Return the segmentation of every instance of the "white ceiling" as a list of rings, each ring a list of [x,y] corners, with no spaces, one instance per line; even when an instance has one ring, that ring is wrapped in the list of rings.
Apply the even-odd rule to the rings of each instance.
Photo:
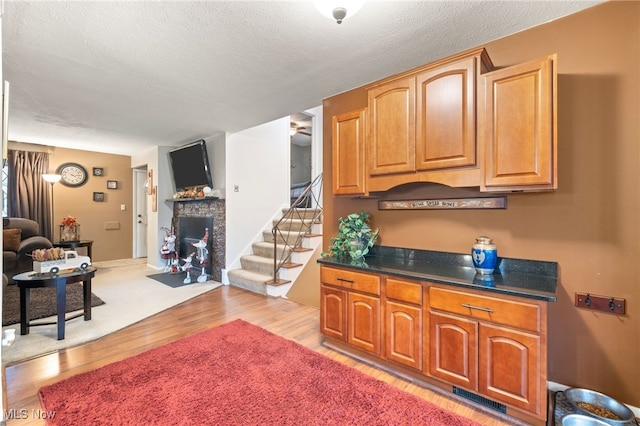
[[[235,132],[320,105],[324,98],[376,80],[598,4],[602,1],[487,1],[483,0],[437,1],[368,1],[358,14],[339,25],[318,13],[311,1],[39,1],[5,0],[2,24],[4,79],[10,82],[9,140],[128,155],[159,145],[176,146],[224,132]]]

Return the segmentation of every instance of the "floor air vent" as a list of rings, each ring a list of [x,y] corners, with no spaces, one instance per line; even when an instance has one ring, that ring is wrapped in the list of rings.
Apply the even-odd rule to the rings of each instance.
[[[484,406],[499,412],[506,414],[506,406],[481,396],[459,388],[454,386],[453,389],[453,393],[459,396],[463,397],[476,403]]]

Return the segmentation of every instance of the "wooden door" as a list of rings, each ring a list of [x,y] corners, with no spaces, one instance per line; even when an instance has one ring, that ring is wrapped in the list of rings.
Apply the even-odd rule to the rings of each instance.
[[[526,410],[541,416],[546,414],[541,405],[545,400],[546,386],[540,386],[540,378],[542,373],[541,362],[541,344],[539,336],[502,327],[482,324],[479,329],[479,391],[488,397]]]
[[[556,56],[552,55],[543,59],[514,66],[485,74],[486,82],[484,109],[484,123],[485,129],[482,144],[485,150],[485,165],[484,181],[481,189],[485,191],[520,191],[527,190],[536,191],[557,189],[557,141],[556,118],[557,81]]]
[[[345,291],[322,285],[321,288],[320,330],[323,335],[347,342],[347,330],[346,326],[347,306],[347,292]]]
[[[380,354],[380,298],[357,293],[350,292],[348,295],[348,343],[354,346],[372,353],[378,355]]]
[[[472,56],[454,61],[423,72],[416,77],[417,94],[416,111],[416,170],[429,170],[476,165],[476,83],[478,72],[478,56]]]
[[[385,326],[384,337],[386,358],[419,370],[422,368],[422,336],[423,332],[422,323],[422,308],[395,302],[387,301],[385,304]]]
[[[333,195],[360,195],[365,194],[365,175],[366,171],[365,154],[365,108],[355,111],[342,114],[332,117],[332,131]]]
[[[383,84],[368,90],[368,114],[367,125],[369,129],[368,136],[369,175],[383,175],[415,171],[415,76],[410,76]]]
[[[455,316],[430,311],[430,360],[429,371],[432,376],[440,378],[454,385],[458,385],[470,390],[478,390],[478,348],[477,344],[478,332],[478,325],[477,321]]]

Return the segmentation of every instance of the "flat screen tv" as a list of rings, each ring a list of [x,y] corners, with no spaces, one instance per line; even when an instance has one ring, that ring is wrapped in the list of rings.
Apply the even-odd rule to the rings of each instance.
[[[208,186],[213,189],[212,177],[209,162],[205,140],[201,140],[169,151],[170,162],[176,191],[182,191],[187,188]]]

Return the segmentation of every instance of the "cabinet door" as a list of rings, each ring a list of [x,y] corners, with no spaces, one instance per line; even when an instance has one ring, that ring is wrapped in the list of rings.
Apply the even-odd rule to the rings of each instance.
[[[411,76],[389,82],[373,88],[368,91],[368,114],[367,125],[369,129],[368,136],[368,142],[369,174],[373,176],[415,171],[415,77]]]
[[[495,399],[540,415],[544,413],[541,404],[546,401],[546,380],[541,381],[542,374],[541,361],[541,344],[539,336],[504,328],[487,325],[483,323],[480,327],[479,336],[479,360],[480,370],[479,374],[480,392],[490,398]]]
[[[365,110],[361,109],[356,111],[338,115],[332,118],[332,138],[333,184],[333,195],[361,195],[365,193]]]
[[[440,378],[452,384],[461,386],[471,390],[478,390],[478,351],[477,341],[478,331],[478,322],[460,317],[431,312],[430,314],[430,360],[429,371],[432,376]]]
[[[380,354],[380,298],[369,296],[362,294],[350,292],[348,295],[348,343],[354,346],[378,355]]]
[[[386,320],[384,337],[386,358],[419,370],[421,370],[422,362],[422,308],[412,306],[390,301],[385,302],[385,316]]]
[[[485,191],[533,191],[557,189],[557,159],[556,102],[557,81],[556,56],[553,56],[503,69],[486,74],[486,85],[484,111],[485,134],[482,144],[485,150],[485,165],[484,181],[481,189]]]
[[[416,116],[416,170],[429,170],[476,165],[476,81],[478,73],[478,56],[471,56],[437,67],[419,74],[416,79],[417,91]]]
[[[346,318],[347,312],[347,291],[321,286],[321,295],[320,328],[322,334],[346,342],[347,340]]]

